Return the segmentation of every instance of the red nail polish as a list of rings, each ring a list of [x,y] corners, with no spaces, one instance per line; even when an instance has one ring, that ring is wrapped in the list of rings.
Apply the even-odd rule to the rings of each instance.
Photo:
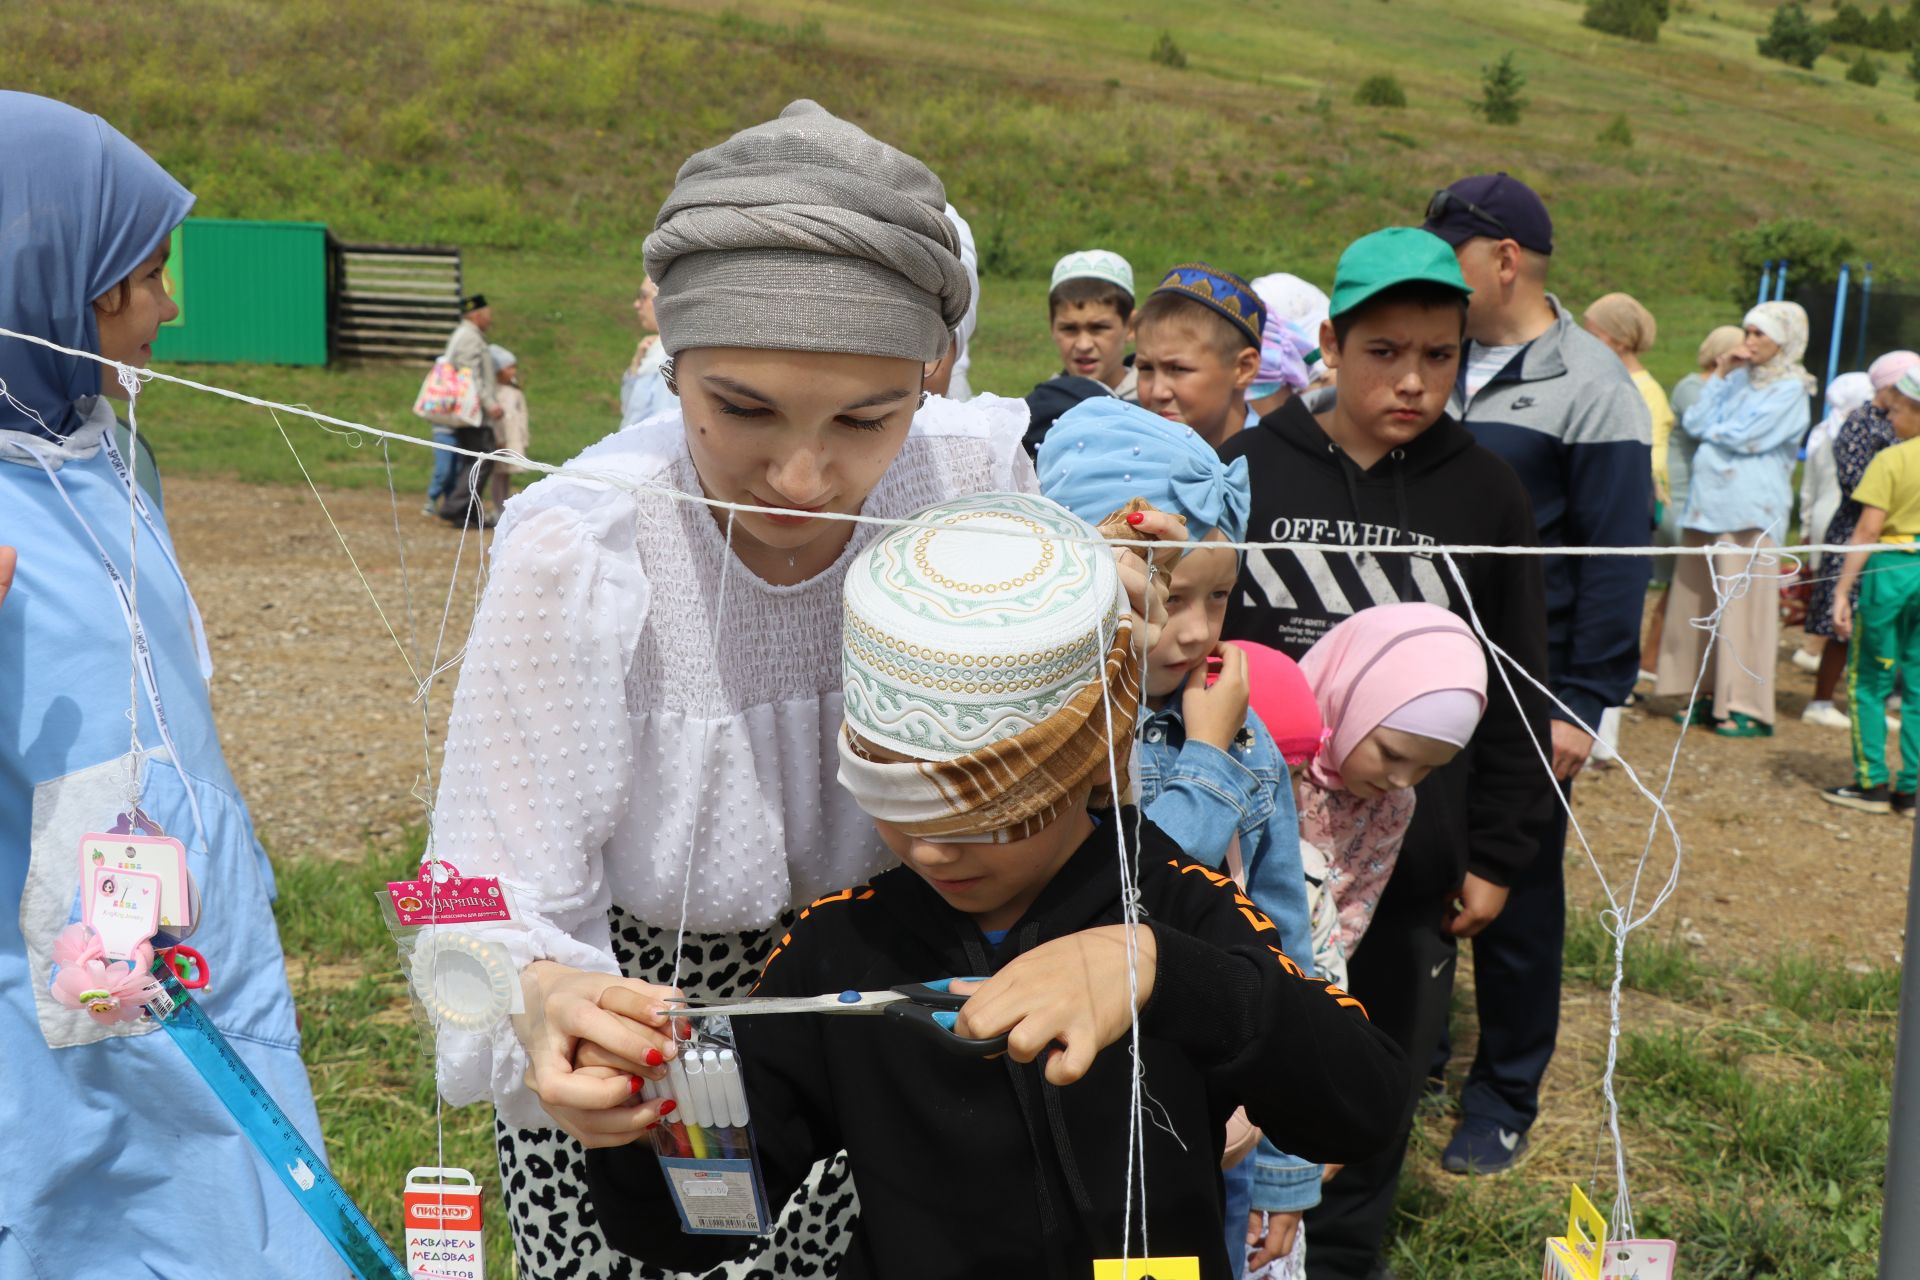
[[[665,1060],[664,1054],[657,1048],[649,1048],[645,1056],[646,1066],[661,1066]]]
[[[1145,513],[1136,511],[1126,514],[1126,522],[1130,525],[1137,526],[1143,523],[1145,518]]]
[[[668,1115],[674,1112],[677,1108],[677,1101],[671,1098],[663,1099],[658,1108],[658,1114],[662,1116]]]
[[[638,1077],[629,1077],[630,1095],[640,1093],[643,1087],[643,1081]]]

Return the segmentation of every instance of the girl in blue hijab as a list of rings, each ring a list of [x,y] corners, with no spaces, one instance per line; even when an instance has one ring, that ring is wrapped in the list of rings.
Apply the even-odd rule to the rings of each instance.
[[[176,560],[156,479],[133,480],[133,453],[110,403],[126,393],[99,363],[0,335],[0,543],[18,549],[12,588],[0,606],[0,1070],[0,1275],[10,1280],[83,1280],[145,1276],[344,1277],[344,1267],[169,1038],[147,1020],[106,1023],[55,1001],[49,990],[53,941],[77,913],[82,835],[119,831],[180,839],[200,899],[192,942],[212,976],[202,1006],[316,1149],[321,1141],[273,917],[271,872],[220,748],[208,699],[209,660],[198,616]],[[0,91],[0,326],[136,366],[147,364],[159,325],[176,314],[162,277],[170,233],[186,216],[194,197],[104,120],[38,96]]]

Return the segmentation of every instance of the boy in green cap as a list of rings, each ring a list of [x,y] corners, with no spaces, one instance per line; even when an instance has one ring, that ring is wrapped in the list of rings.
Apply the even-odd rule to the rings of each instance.
[[[1444,564],[1429,554],[1388,549],[1444,544],[1534,545],[1535,522],[1519,476],[1446,412],[1464,345],[1468,290],[1449,245],[1419,228],[1387,228],[1353,242],[1340,258],[1320,345],[1338,380],[1334,398],[1297,397],[1224,445],[1223,458],[1246,457],[1253,496],[1250,540],[1351,546],[1352,551],[1274,550],[1249,552],[1226,619],[1224,635],[1269,644],[1298,659],[1327,629],[1374,604],[1425,601],[1469,620],[1469,598],[1490,638],[1542,680],[1546,671],[1546,615],[1541,567],[1535,558],[1455,556],[1467,587],[1463,593]],[[1499,687],[1469,748],[1418,786],[1416,812],[1366,941],[1351,960],[1349,985],[1415,1065],[1431,1061],[1447,1015],[1457,939],[1475,934],[1500,913],[1511,879],[1535,852],[1537,828],[1553,803],[1552,781],[1539,762],[1528,731],[1547,741],[1545,707],[1533,701],[1523,710]],[[1417,1094],[1408,1092],[1395,1146],[1383,1156],[1350,1166],[1327,1184],[1322,1203],[1306,1220],[1316,1280],[1362,1280],[1371,1273],[1388,1220]]]

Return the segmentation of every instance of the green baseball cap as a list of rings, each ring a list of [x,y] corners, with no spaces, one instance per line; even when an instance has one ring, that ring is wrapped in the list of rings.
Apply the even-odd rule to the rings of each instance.
[[[1361,237],[1348,246],[1338,261],[1330,303],[1329,317],[1338,317],[1387,289],[1412,282],[1429,283],[1457,290],[1463,297],[1473,293],[1464,280],[1453,248],[1432,232],[1416,227],[1389,227]]]

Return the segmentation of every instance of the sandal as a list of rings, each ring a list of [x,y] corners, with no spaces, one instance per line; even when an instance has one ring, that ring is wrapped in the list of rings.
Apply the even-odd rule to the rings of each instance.
[[[1774,730],[1772,725],[1762,722],[1743,713],[1733,712],[1728,720],[1716,726],[1715,731],[1718,736],[1730,738],[1769,738],[1773,736]]]
[[[1674,723],[1684,726],[1696,726],[1718,728],[1722,724],[1712,714],[1712,701],[1702,700],[1694,703],[1689,707],[1673,714]]]

